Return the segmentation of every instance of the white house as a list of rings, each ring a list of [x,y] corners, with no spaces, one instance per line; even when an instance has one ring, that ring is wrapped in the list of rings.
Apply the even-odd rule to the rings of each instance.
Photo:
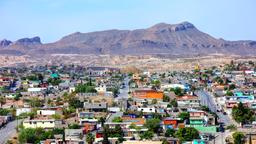
[[[23,113],[27,113],[31,112],[31,108],[17,108],[16,111],[16,116],[18,116]]]
[[[50,129],[57,128],[61,126],[62,122],[61,120],[49,119],[39,119],[27,120],[29,119],[25,120],[24,119],[23,124],[24,128],[37,128],[41,127],[39,128]]]
[[[56,114],[56,111],[54,110],[37,110],[37,115],[43,115],[48,116],[46,115],[50,116]]]

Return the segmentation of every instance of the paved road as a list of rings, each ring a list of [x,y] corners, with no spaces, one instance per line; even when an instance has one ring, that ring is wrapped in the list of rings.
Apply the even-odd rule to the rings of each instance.
[[[234,121],[230,119],[231,118],[227,115],[223,115],[223,113],[219,112],[217,112],[217,105],[214,100],[213,96],[207,92],[203,90],[200,90],[195,93],[199,96],[201,102],[201,106],[202,105],[208,106],[211,111],[217,114],[221,122],[222,122],[226,125],[229,125],[234,124]]]
[[[10,139],[16,132],[17,121],[16,120],[11,122],[10,122],[4,127],[0,129],[0,144],[5,144],[9,138]]]
[[[116,100],[124,98],[127,99],[129,98],[129,93],[128,95],[129,89],[129,81],[130,81],[129,77],[126,77],[123,82],[125,85],[124,84],[125,87],[119,90],[120,92],[118,96],[117,98],[116,96]]]

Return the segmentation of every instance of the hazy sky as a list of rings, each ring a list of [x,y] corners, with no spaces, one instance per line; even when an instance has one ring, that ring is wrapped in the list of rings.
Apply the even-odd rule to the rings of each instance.
[[[0,39],[6,38],[13,41],[25,37],[40,36],[43,42],[53,42],[68,34],[73,33],[78,31],[83,32],[87,32],[111,29],[129,29],[146,28],[160,22],[170,23],[172,24],[184,21],[188,21],[194,24],[199,29],[217,38],[223,38],[229,40],[256,40],[256,0],[0,0]]]

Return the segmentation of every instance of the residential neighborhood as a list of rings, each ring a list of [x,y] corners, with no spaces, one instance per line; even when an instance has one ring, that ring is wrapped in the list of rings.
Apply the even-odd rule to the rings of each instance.
[[[256,119],[255,115],[256,105],[256,63],[251,61],[239,62],[231,61],[230,64],[220,65],[209,68],[201,68],[199,64],[194,66],[194,70],[180,71],[175,70],[156,72],[142,70],[132,71],[124,71],[118,68],[104,67],[85,67],[77,65],[35,65],[24,67],[0,67],[0,143],[16,144],[20,143],[61,144],[130,144],[134,143],[143,144],[226,144],[251,144],[256,143]]]

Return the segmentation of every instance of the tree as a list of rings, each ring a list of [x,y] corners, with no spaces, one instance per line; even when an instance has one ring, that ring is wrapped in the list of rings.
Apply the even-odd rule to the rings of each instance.
[[[41,100],[37,97],[32,97],[34,98],[31,98],[29,102],[31,107],[41,107],[43,105],[43,101]]]
[[[178,107],[178,104],[176,99],[172,99],[170,103],[171,106],[174,107]]]
[[[229,125],[228,125],[226,129],[230,129],[228,130],[233,131],[237,129],[237,126],[233,124]]]
[[[119,143],[121,143],[125,140],[124,137],[124,133],[120,125],[117,125],[117,127],[116,125],[113,131],[113,132],[110,133],[115,134],[116,138],[117,136],[118,138]]]
[[[175,132],[175,130],[173,129],[169,129],[171,128],[167,129],[165,133],[165,137],[170,137],[174,136]]]
[[[112,121],[113,122],[122,122],[123,120],[122,121],[121,117],[114,117]]]
[[[69,106],[75,108],[75,109],[78,108],[83,108],[83,103],[77,98],[73,98],[69,99],[68,103],[69,101]]]
[[[102,144],[110,144],[109,140],[108,139],[109,131],[109,127],[108,126],[104,126],[103,131],[103,139]]]
[[[31,143],[36,144],[40,142],[41,140],[50,139],[54,138],[54,134],[52,130],[46,131],[44,129],[40,128],[32,129],[34,128],[28,128],[26,129],[21,129],[20,133],[19,131],[18,139],[19,143]]]
[[[5,116],[10,113],[10,111],[6,109],[0,108],[0,116]]]
[[[146,127],[150,130],[149,131],[157,132],[160,127],[160,122],[162,122],[158,119],[152,118],[154,119],[150,119],[146,120],[145,127]]]
[[[105,118],[104,117],[100,117],[99,122],[100,122],[102,127],[103,127],[105,122]]]
[[[250,123],[255,119],[255,115],[252,110],[251,110],[247,107],[246,107],[240,102],[236,108],[235,106],[232,110],[232,116],[236,122],[242,123],[243,124]]]
[[[80,84],[75,87],[75,92],[80,93],[96,93],[97,92],[94,85],[93,86],[90,82],[86,84]]]
[[[140,137],[143,141],[143,139],[147,139],[148,140],[153,138],[154,134],[152,131],[147,131],[145,132],[141,134],[140,133]]]
[[[153,83],[152,84],[154,88],[160,88],[161,84],[160,80],[155,80],[151,82]]]
[[[170,101],[170,97],[166,95],[164,95],[163,98],[163,102],[169,102]]]
[[[228,96],[233,96],[233,92],[229,91],[227,91],[226,94]]]
[[[177,87],[173,89],[170,90],[172,91],[176,94],[175,95],[179,96],[183,96],[184,94],[183,89],[179,88],[181,87]]]
[[[52,118],[55,119],[59,119],[57,120],[61,119],[61,115],[56,113],[56,114],[51,115]]]
[[[232,134],[232,136],[234,140],[234,144],[240,144],[244,143],[244,139],[245,137],[243,133],[241,132],[236,132]]]
[[[157,100],[155,99],[153,99],[151,103],[152,104],[157,104]]]
[[[86,142],[89,144],[93,144],[94,140],[95,140],[95,136],[91,133],[88,133],[86,136]]]
[[[190,116],[191,115],[187,112],[182,112],[180,113],[179,113],[178,117],[182,119],[183,120],[188,120]]]
[[[5,105],[6,100],[3,96],[0,96],[0,105],[1,107],[4,103]]]
[[[48,83],[49,83],[55,86],[60,84],[62,82],[61,79],[57,78],[50,78],[48,79]]]
[[[203,111],[210,112],[210,111],[209,107],[208,107],[204,105],[202,106],[201,107],[201,108]]]
[[[236,88],[235,84],[231,84],[231,86],[230,84],[228,89],[230,90],[234,90]]]
[[[70,125],[67,127],[70,129],[80,129],[80,126],[78,124],[74,123]]]
[[[178,130],[175,134],[176,137],[179,138],[180,141],[192,141],[194,139],[198,139],[199,137],[199,133],[195,128],[191,127],[184,127],[186,128],[182,128],[178,129]]]
[[[165,139],[163,139],[162,144],[169,144],[169,142]]]

